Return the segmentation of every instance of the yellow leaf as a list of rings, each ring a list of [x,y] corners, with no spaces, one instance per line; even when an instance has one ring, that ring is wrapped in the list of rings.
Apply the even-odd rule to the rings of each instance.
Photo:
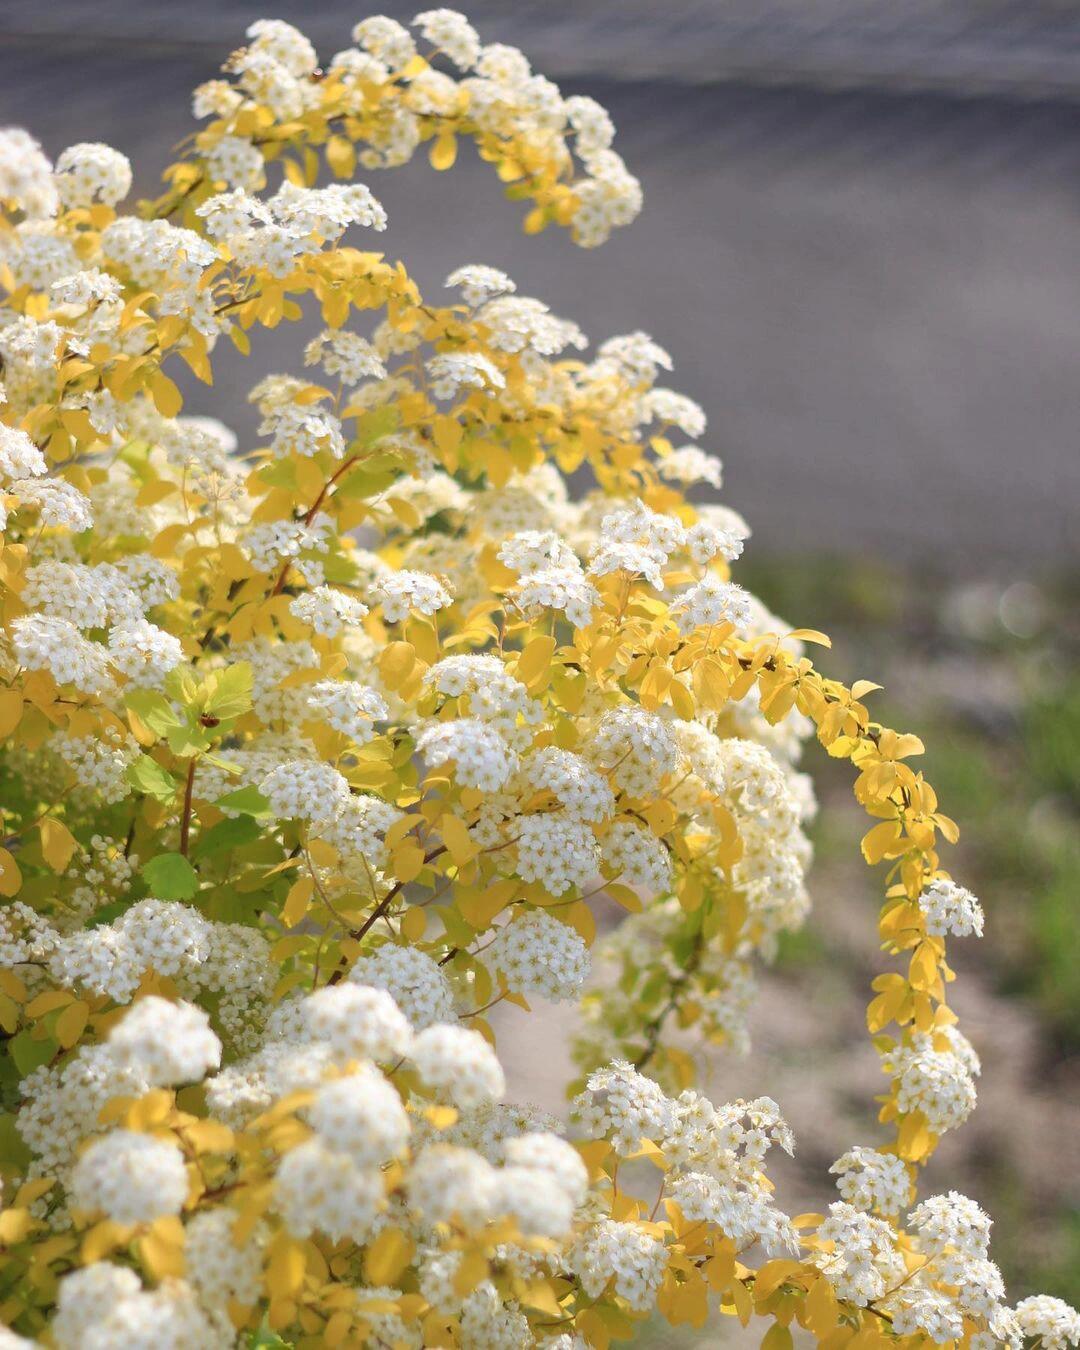
[[[451,1106],[437,1104],[426,1107],[423,1112],[424,1118],[437,1130],[441,1131],[454,1125],[459,1120],[459,1113],[457,1109]]]
[[[861,847],[864,858],[871,865],[878,863],[891,854],[901,836],[901,828],[897,820],[888,820],[875,826],[862,838]]]
[[[173,1234],[156,1222],[151,1228],[138,1242],[138,1248],[140,1259],[147,1270],[155,1280],[182,1276],[185,1269],[182,1226],[179,1243]]]
[[[401,933],[412,943],[416,943],[423,938],[427,925],[427,911],[422,907],[415,905],[406,910],[401,921]]]
[[[290,889],[281,913],[281,920],[289,928],[294,927],[302,921],[306,914],[314,891],[314,882],[310,876],[304,876],[297,879]]]
[[[0,896],[10,897],[16,895],[22,886],[22,874],[13,856],[7,849],[0,847]]]
[[[163,480],[159,480],[147,484],[140,490],[136,499],[136,504],[141,507],[149,507],[157,504],[178,491],[176,484]]]
[[[85,1028],[89,1015],[89,1006],[84,1002],[78,1001],[71,1004],[58,1017],[55,1027],[55,1036],[62,1048],[69,1049],[77,1043]]]
[[[42,851],[45,860],[54,872],[61,872],[66,868],[77,846],[77,841],[65,825],[60,821],[52,817],[44,817],[39,826]]]
[[[199,1154],[211,1152],[226,1152],[233,1146],[233,1132],[226,1126],[213,1120],[201,1119],[184,1126],[184,1137]]]
[[[152,378],[150,389],[153,401],[158,412],[163,416],[169,418],[176,417],[182,409],[183,401],[180,391],[173,381],[159,371]]]
[[[905,1117],[898,1132],[897,1149],[899,1155],[907,1160],[916,1162],[923,1158],[930,1150],[932,1139],[925,1120],[921,1112],[915,1111]]]
[[[506,879],[485,887],[478,891],[471,888],[459,887],[455,894],[458,909],[469,924],[478,930],[487,928],[493,920],[513,898],[519,887],[519,883],[513,879]]]
[[[642,900],[637,892],[627,885],[616,883],[608,883],[604,888],[606,893],[622,907],[632,913],[642,912],[643,904]]]
[[[479,1251],[464,1252],[453,1277],[453,1290],[463,1298],[474,1290],[489,1275],[489,1262]]]
[[[303,1245],[289,1238],[283,1233],[279,1233],[271,1243],[267,1277],[267,1283],[276,1295],[294,1295],[300,1292],[303,1284],[306,1263]]]
[[[131,1230],[110,1220],[102,1220],[87,1231],[83,1238],[80,1255],[83,1263],[88,1265],[101,1260],[126,1241]]]
[[[757,1274],[755,1281],[755,1298],[760,1300],[768,1297],[786,1280],[801,1271],[802,1267],[798,1261],[784,1259],[768,1261]]]
[[[831,639],[825,634],[817,630],[809,629],[797,629],[790,632],[787,637],[819,645],[829,648],[832,646]]]
[[[127,1114],[127,1124],[129,1128],[139,1131],[144,1131],[165,1121],[174,1105],[174,1093],[165,1089],[155,1089],[146,1093],[133,1104]]]
[[[37,996],[28,1003],[25,1010],[27,1017],[31,1020],[36,1020],[59,1008],[66,1006],[73,1001],[73,996],[68,990],[49,990]]]
[[[448,813],[441,818],[439,826],[440,833],[454,863],[459,867],[469,862],[476,856],[478,849],[465,824],[457,817]]]
[[[31,1229],[34,1222],[28,1208],[19,1207],[5,1210],[0,1216],[0,1243],[7,1245],[18,1243]]]
[[[326,146],[326,158],[331,169],[338,178],[347,178],[351,176],[355,168],[356,162],[356,155],[354,147],[350,141],[344,136],[336,135],[330,138]]]
[[[564,1317],[564,1311],[558,1300],[554,1289],[549,1281],[541,1281],[526,1287],[519,1297],[519,1301],[526,1307],[534,1308],[546,1314],[551,1318],[558,1319]]]
[[[555,638],[543,635],[534,638],[526,645],[519,658],[515,672],[516,677],[527,686],[532,686],[546,672],[557,645]]]
[[[56,1183],[56,1178],[46,1177],[29,1181],[20,1187],[16,1196],[16,1205],[30,1205],[47,1193]]]
[[[414,880],[424,868],[425,856],[423,848],[413,840],[409,839],[402,843],[391,855],[391,871],[399,881],[406,882]]]
[[[835,1293],[829,1280],[823,1276],[812,1285],[805,1301],[805,1323],[820,1341],[835,1328],[840,1317]]]
[[[387,645],[379,657],[379,671],[388,688],[395,691],[406,681],[413,670],[416,662],[416,652],[412,644],[404,642],[394,642]]]
[[[0,690],[0,738],[6,737],[12,733],[18,725],[21,719],[24,705],[23,695],[18,690],[12,689]]]
[[[930,991],[936,983],[938,976],[937,956],[931,944],[923,941],[916,949],[911,959],[909,969],[909,979],[913,988],[923,991]]]
[[[431,166],[438,171],[443,171],[452,167],[456,159],[457,153],[457,146],[456,139],[452,132],[444,132],[435,138],[429,154]]]
[[[364,1257],[364,1274],[367,1281],[373,1286],[392,1286],[411,1261],[415,1246],[411,1238],[399,1229],[389,1227],[384,1229],[369,1246]]]

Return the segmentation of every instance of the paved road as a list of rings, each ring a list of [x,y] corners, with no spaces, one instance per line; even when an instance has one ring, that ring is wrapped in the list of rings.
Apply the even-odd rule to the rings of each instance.
[[[420,163],[371,181],[390,213],[391,230],[379,240],[433,292],[452,265],[478,259],[502,266],[595,337],[645,326],[676,355],[678,385],[703,403],[710,416],[709,440],[728,464],[724,498],[748,514],[762,550],[825,548],[902,560],[926,556],[952,571],[1013,575],[1080,553],[1080,211],[1080,104],[1080,22],[1052,7],[1058,29],[1028,23],[1012,45],[964,28],[971,5],[921,4],[925,22],[890,38],[869,23],[791,27],[791,5],[774,1],[756,42],[743,0],[728,7],[673,0],[667,32],[654,5],[605,0],[508,6],[488,0],[471,8],[486,35],[521,41],[568,86],[608,101],[620,130],[618,145],[645,185],[642,219],[598,252],[584,253],[553,232],[525,241],[487,169],[470,159],[444,178]],[[0,121],[28,124],[54,153],[74,139],[109,139],[137,160],[147,192],[172,143],[191,129],[186,96],[264,10],[303,22],[327,53],[343,44],[358,11],[335,0],[315,8],[301,3],[105,0],[93,6],[8,0],[0,9]],[[246,427],[241,368],[225,362],[207,407]],[[266,343],[268,366],[285,369],[295,359],[294,331]],[[933,70],[926,36],[946,15],[953,26]],[[1010,23],[1015,6],[996,6]]]

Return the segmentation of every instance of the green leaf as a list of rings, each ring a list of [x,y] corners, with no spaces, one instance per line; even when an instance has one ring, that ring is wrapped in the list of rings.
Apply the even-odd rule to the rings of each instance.
[[[127,780],[139,791],[165,804],[173,802],[179,785],[171,774],[149,755],[143,755],[127,769]]]
[[[205,712],[222,720],[240,716],[251,708],[253,673],[250,663],[241,661],[227,667],[222,671],[212,673],[204,683],[205,695]]]
[[[8,1043],[10,1053],[23,1078],[37,1068],[50,1062],[59,1050],[59,1046],[57,1042],[48,1037],[39,1040],[32,1037],[30,1029],[26,1028],[11,1039]]]
[[[196,857],[211,857],[247,843],[253,842],[262,836],[262,829],[251,815],[242,815],[235,818],[223,820],[207,830],[201,833],[193,851]]]
[[[225,759],[215,754],[207,752],[202,758],[204,762],[215,766],[230,774],[239,774],[243,766],[233,761]]]
[[[133,710],[144,724],[159,736],[164,736],[171,730],[181,725],[181,721],[170,703],[161,694],[149,689],[135,689],[127,693],[125,697],[126,706]]]
[[[400,479],[400,471],[396,468],[380,473],[372,473],[363,468],[357,468],[346,475],[338,484],[335,490],[335,496],[345,500],[357,498],[367,499],[384,491]]]
[[[232,791],[216,799],[214,804],[219,807],[256,816],[268,813],[269,809],[269,802],[255,787],[250,785]]]
[[[23,1140],[16,1127],[14,1114],[7,1113],[0,1116],[0,1154],[7,1162],[12,1163],[21,1169],[25,1168],[32,1160],[33,1154]]]
[[[282,487],[291,490],[296,490],[297,482],[295,466],[289,460],[277,460],[261,469],[258,475],[261,481],[271,486]]]
[[[213,742],[213,733],[197,725],[185,724],[170,731],[166,738],[170,750],[179,757],[187,759],[202,756]]]
[[[165,690],[170,697],[183,704],[188,705],[192,703],[199,687],[190,666],[180,665],[172,669],[165,678]]]
[[[357,441],[361,447],[367,447],[398,429],[399,415],[397,408],[390,404],[386,404],[381,407],[365,412],[357,419]]]
[[[292,1350],[292,1343],[284,1341],[274,1332],[265,1327],[261,1327],[256,1331],[250,1332],[248,1338],[249,1350]]]
[[[192,898],[198,889],[198,876],[188,860],[180,853],[165,853],[151,859],[140,871],[154,897],[166,900],[184,900]]]

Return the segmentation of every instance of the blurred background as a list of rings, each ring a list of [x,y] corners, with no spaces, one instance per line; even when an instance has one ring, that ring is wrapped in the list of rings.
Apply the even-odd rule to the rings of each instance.
[[[391,219],[379,243],[434,295],[449,269],[466,261],[496,264],[595,339],[643,327],[675,355],[673,385],[699,400],[711,419],[705,443],[726,461],[724,500],[744,513],[755,531],[737,576],[791,622],[830,631],[836,645],[821,664],[840,677],[881,680],[874,715],[925,738],[927,774],[964,830],[955,873],[984,900],[987,938],[956,943],[957,1010],[984,1063],[979,1110],[937,1154],[927,1186],[971,1193],[996,1216],[994,1251],[1015,1298],[1041,1290],[1080,1302],[1080,673],[1080,360],[1080,6],[1073,0],[475,0],[465,8],[485,40],[519,44],[541,72],[611,108],[620,151],[645,188],[643,216],[597,252],[582,252],[555,229],[528,241],[489,170],[466,152],[451,175],[432,174],[422,152],[408,169],[368,176]],[[53,155],[73,140],[108,140],[133,158],[137,193],[153,195],[173,144],[192,130],[188,97],[262,15],[298,23],[328,58],[367,11],[342,0],[2,0],[0,122],[26,125]],[[709,1087],[718,1096],[772,1094],[782,1103],[799,1139],[799,1158],[780,1177],[789,1212],[824,1207],[838,1146],[879,1140],[870,1098],[884,1086],[862,1022],[868,982],[879,968],[874,931],[880,884],[856,856],[861,824],[843,768],[812,756],[825,808],[817,825],[813,920],[766,977],[751,1061],[716,1058]],[[243,394],[255,377],[223,357],[216,386],[192,405],[252,432]],[[556,1022],[542,1045],[548,1106],[569,1074]],[[300,342],[294,325],[265,342],[265,369],[292,367]],[[657,1332],[653,1345],[694,1344],[694,1336]],[[415,5],[372,6],[407,22]],[[524,1023],[507,1014],[504,1036],[525,1038]]]

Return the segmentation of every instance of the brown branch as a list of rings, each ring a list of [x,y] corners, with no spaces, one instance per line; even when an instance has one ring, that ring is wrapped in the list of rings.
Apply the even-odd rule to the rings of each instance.
[[[188,853],[192,807],[193,789],[196,769],[197,757],[193,756],[189,762],[185,785],[183,809],[180,828],[180,839],[179,850],[182,856],[187,857]]]

